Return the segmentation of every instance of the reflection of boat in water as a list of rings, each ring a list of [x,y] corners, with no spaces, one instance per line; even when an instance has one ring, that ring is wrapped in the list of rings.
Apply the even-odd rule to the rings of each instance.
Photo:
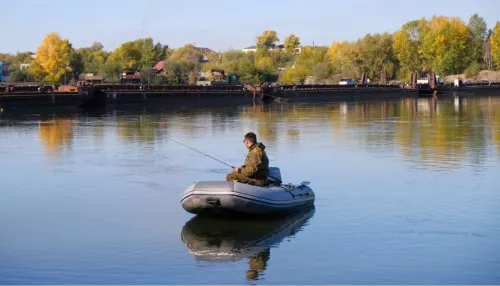
[[[229,262],[238,261],[242,259],[249,258],[249,268],[246,274],[248,280],[257,280],[260,272],[266,269],[268,261],[270,257],[270,248],[280,243],[287,237],[292,236],[301,231],[308,221],[314,215],[315,209],[313,205],[286,216],[274,216],[269,219],[228,218],[216,217],[196,216],[186,223],[183,228],[181,233],[181,237],[189,252],[194,256],[196,261],[217,262]]]
[[[196,216],[186,223],[181,232],[181,237],[187,248],[196,260],[205,261],[235,261],[253,256],[279,243],[286,237],[293,235],[301,230],[314,213],[314,205],[285,216],[274,217],[267,219],[228,218]]]

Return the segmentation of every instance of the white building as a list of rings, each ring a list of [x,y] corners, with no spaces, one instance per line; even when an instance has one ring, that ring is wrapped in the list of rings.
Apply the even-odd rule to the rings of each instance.
[[[241,51],[245,53],[252,52],[256,52],[257,50],[257,46],[248,46],[250,47],[243,48]],[[276,45],[275,48],[269,48],[269,51],[272,51],[278,48],[283,50],[285,48],[284,45]],[[295,49],[295,50],[297,54],[301,52],[301,48],[300,46]]]

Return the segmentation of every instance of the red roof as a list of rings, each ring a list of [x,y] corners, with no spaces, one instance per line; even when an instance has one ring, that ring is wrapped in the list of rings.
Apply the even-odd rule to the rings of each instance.
[[[164,61],[162,60],[160,61],[152,68],[159,71],[163,69],[164,65]]]
[[[195,49],[199,51],[204,55],[208,55],[210,53],[214,52],[214,51],[208,48],[202,47],[195,47]]]

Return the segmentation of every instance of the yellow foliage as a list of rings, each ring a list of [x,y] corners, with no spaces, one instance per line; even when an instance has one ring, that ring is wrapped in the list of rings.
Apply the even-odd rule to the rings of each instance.
[[[60,37],[58,33],[49,33],[44,39],[41,46],[37,49],[36,58],[33,62],[30,71],[37,79],[48,82],[59,82],[67,72],[71,72],[71,67],[70,65],[74,52],[73,48],[67,39],[63,40]]]
[[[441,75],[454,74],[459,73],[466,69],[470,64],[472,57],[470,51],[472,47],[472,39],[469,27],[459,18],[454,18],[441,16],[439,17],[433,17],[429,24],[430,30],[426,33],[422,44],[422,48],[425,56],[429,61],[431,70]]]
[[[497,21],[497,22],[493,30],[493,34],[492,34],[490,39],[491,47],[491,55],[493,60],[497,67],[498,68],[500,69],[500,22]]]

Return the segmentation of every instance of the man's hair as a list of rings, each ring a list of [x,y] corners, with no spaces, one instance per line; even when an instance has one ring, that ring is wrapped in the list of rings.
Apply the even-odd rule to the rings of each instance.
[[[250,132],[246,134],[245,135],[245,140],[247,140],[251,142],[252,143],[256,143],[257,141],[257,137],[255,133],[251,132]]]

